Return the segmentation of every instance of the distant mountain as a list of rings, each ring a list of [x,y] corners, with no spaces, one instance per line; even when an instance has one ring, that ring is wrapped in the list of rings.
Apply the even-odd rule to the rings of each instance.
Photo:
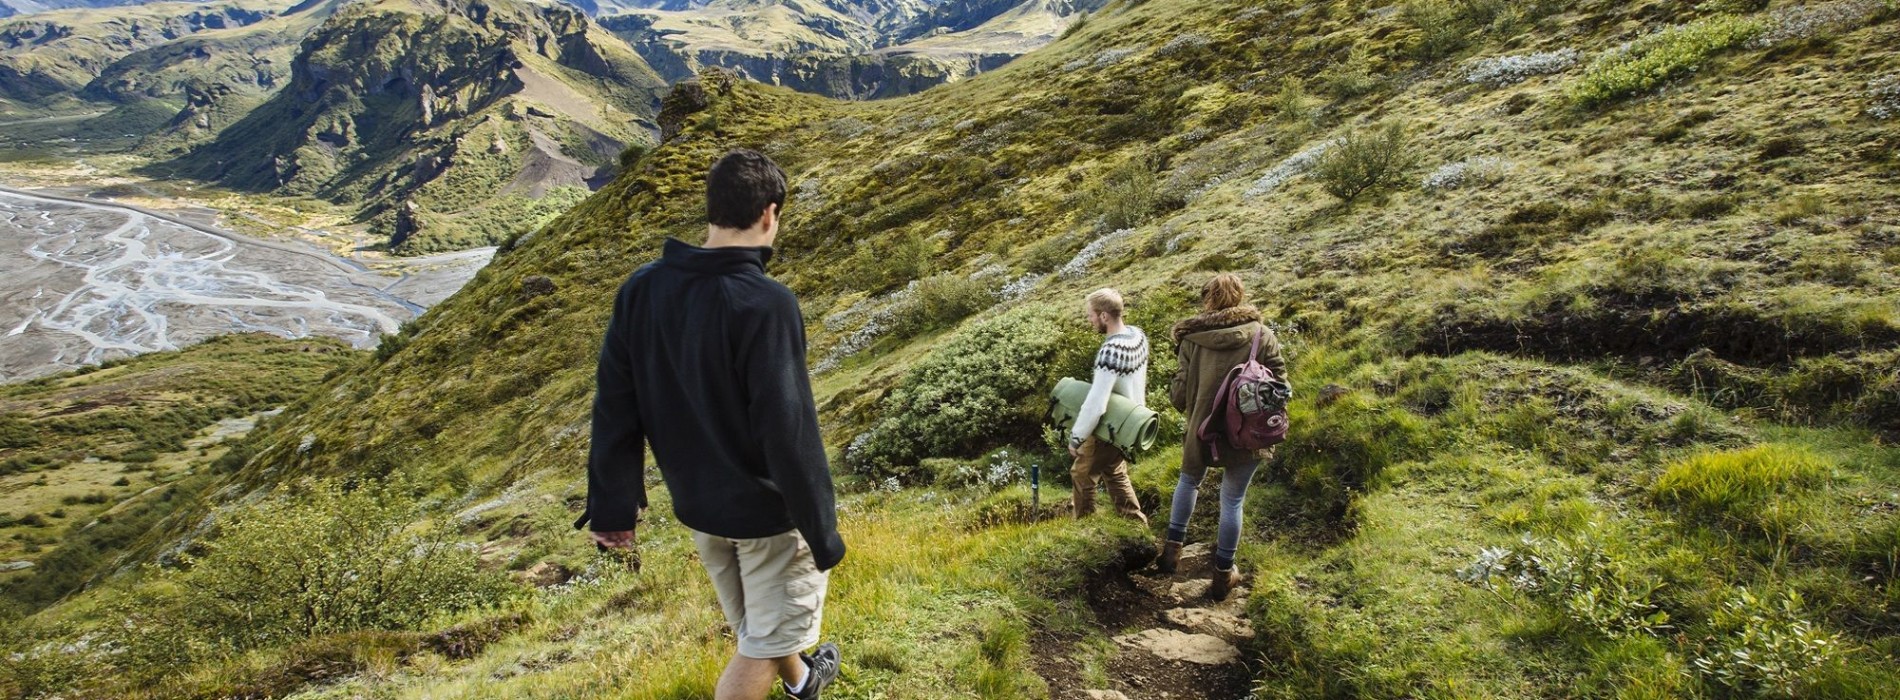
[[[157,0],[0,0],[0,18],[18,16],[58,10],[79,9],[117,8],[154,4]],[[208,2],[211,0],[169,0],[173,2]]]
[[[914,92],[989,70],[1055,39],[1081,13],[1101,7],[1107,0],[709,0],[637,0],[615,4],[585,2],[581,6],[603,17],[601,23],[628,41],[657,70],[670,81],[684,80],[702,67],[725,67],[749,79],[829,96],[854,99],[890,97]]]
[[[288,82],[267,101],[209,141],[149,170],[216,181],[239,189],[309,195],[360,206],[361,215],[403,252],[423,252],[496,242],[553,206],[555,211],[588,192],[589,182],[607,173],[626,144],[649,141],[665,82],[622,42],[571,7],[504,0],[415,2],[391,0],[354,3],[341,8],[303,41],[290,63]]]
[[[269,19],[292,4],[287,0],[224,0],[208,3],[158,3],[103,12],[95,10],[73,10],[25,15],[0,22],[0,99],[29,102],[79,91],[126,56],[203,32],[244,27]]]

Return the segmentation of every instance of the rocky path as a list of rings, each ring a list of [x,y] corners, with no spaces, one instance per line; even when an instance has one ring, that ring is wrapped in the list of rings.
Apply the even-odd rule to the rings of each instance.
[[[1091,681],[1074,640],[1056,640],[1067,652],[1043,656],[1038,665],[1056,700],[1238,700],[1250,696],[1253,672],[1245,648],[1255,634],[1245,615],[1246,587],[1238,588],[1223,602],[1207,598],[1211,552],[1207,544],[1192,544],[1184,551],[1178,573],[1164,576],[1150,567],[1132,572],[1106,573],[1088,589],[1089,605],[1114,646],[1113,656],[1099,662],[1108,682]]]

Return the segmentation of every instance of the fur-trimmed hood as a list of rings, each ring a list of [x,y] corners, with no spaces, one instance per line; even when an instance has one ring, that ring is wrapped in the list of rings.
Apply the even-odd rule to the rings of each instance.
[[[1256,308],[1250,305],[1242,305],[1216,311],[1208,312],[1186,319],[1173,326],[1171,333],[1172,340],[1178,344],[1187,336],[1208,331],[1228,329],[1262,321],[1262,316]]]

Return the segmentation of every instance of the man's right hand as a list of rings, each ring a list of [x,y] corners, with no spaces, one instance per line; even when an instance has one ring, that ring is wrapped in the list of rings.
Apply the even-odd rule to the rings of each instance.
[[[625,531],[601,532],[591,532],[594,541],[598,546],[611,549],[630,549],[634,543],[634,531],[629,530]]]

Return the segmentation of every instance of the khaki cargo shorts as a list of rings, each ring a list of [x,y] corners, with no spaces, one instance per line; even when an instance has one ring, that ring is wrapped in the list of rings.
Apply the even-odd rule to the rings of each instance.
[[[774,536],[750,539],[725,538],[693,531],[693,538],[703,564],[713,582],[725,616],[738,641],[738,654],[751,659],[771,659],[794,655],[819,642],[821,616],[829,575],[817,569],[811,550],[797,530]]]

